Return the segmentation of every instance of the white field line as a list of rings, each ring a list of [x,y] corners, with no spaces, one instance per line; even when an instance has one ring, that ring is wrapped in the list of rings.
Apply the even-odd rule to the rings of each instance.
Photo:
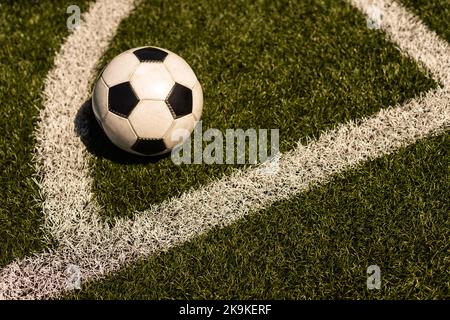
[[[97,2],[85,16],[87,21],[68,38],[55,60],[55,66],[48,76],[44,93],[46,98],[37,135],[36,155],[43,193],[46,197],[43,206],[46,230],[58,241],[58,248],[54,252],[48,251],[11,263],[0,271],[0,294],[3,299],[55,297],[66,290],[66,269],[69,264],[79,265],[83,280],[94,279],[115,271],[137,259],[168,249],[216,226],[225,226],[248,214],[270,206],[273,202],[291,197],[319,183],[325,183],[335,175],[364,162],[392,152],[429,135],[446,130],[450,123],[450,47],[402,7],[390,1],[371,1],[383,8],[382,27],[396,44],[413,59],[425,66],[444,86],[398,106],[382,110],[371,117],[342,125],[321,135],[318,140],[297,147],[281,157],[278,172],[272,175],[261,175],[257,169],[236,172],[230,176],[157,205],[131,219],[117,219],[112,229],[103,223],[91,191],[92,180],[88,174],[88,152],[74,132],[75,113],[89,96],[88,87],[97,63],[122,18],[132,9],[132,1],[110,2],[105,0]],[[350,1],[365,13],[369,4],[364,1]]]
[[[390,40],[398,45],[402,52],[406,54],[430,71],[434,78],[439,81],[447,88],[450,86],[450,71],[449,44],[440,38],[436,33],[429,30],[417,17],[410,13],[397,2],[390,0],[346,0],[348,1],[367,15],[370,15],[372,6],[380,7],[382,14],[381,27],[388,35]]]

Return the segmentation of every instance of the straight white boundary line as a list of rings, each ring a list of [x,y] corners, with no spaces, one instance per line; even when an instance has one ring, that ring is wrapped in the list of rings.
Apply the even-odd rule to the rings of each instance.
[[[406,54],[430,71],[434,78],[440,82],[447,88],[450,86],[450,51],[448,42],[440,38],[435,32],[431,31],[414,15],[410,13],[401,5],[397,2],[392,0],[346,0],[364,13],[370,16],[373,5],[380,8],[382,13],[381,27],[387,34],[392,42],[398,45],[402,52]]]
[[[48,75],[44,92],[45,104],[37,134],[36,158],[45,200],[43,204],[46,231],[59,242],[56,251],[48,251],[11,263],[0,271],[0,297],[10,299],[23,298],[27,299],[51,297],[65,292],[67,277],[65,271],[69,264],[79,265],[83,280],[94,279],[115,271],[137,259],[168,249],[216,226],[225,226],[248,214],[269,206],[276,201],[288,198],[317,184],[329,181],[335,174],[349,169],[363,162],[387,154],[427,136],[445,130],[450,123],[450,52],[448,44],[426,28],[419,20],[393,1],[371,1],[383,11],[382,27],[393,41],[409,56],[427,68],[444,86],[396,107],[382,110],[371,117],[342,125],[321,135],[318,140],[297,147],[281,157],[277,174],[263,175],[256,169],[241,171],[194,191],[189,191],[178,198],[170,199],[130,219],[117,219],[112,229],[103,223],[98,214],[99,209],[91,192],[92,179],[88,174],[88,154],[80,140],[75,134],[74,121],[76,112],[89,96],[89,82],[92,78],[96,65],[121,21],[133,8],[133,1],[115,1],[99,0],[89,10],[81,27],[69,36],[55,60],[55,66]],[[355,0],[350,2],[364,12],[368,12],[369,1]]]

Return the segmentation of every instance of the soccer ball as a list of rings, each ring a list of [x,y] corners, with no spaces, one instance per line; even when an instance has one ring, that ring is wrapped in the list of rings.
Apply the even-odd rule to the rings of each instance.
[[[168,152],[188,137],[201,117],[203,102],[202,88],[190,66],[179,56],[167,50],[155,47],[141,47],[128,50],[114,58],[106,67],[97,81],[93,93],[92,104],[94,113],[97,120],[110,140],[123,150],[140,155],[158,155]]]

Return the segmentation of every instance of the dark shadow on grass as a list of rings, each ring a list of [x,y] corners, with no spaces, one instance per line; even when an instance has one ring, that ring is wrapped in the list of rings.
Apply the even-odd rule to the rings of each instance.
[[[124,151],[117,147],[111,142],[102,129],[96,119],[92,108],[91,99],[90,99],[84,103],[79,110],[75,118],[75,131],[90,153],[98,157],[105,158],[117,163],[124,164],[140,164],[155,163],[162,159],[166,158],[171,154],[169,153],[159,156],[148,157],[135,155]]]

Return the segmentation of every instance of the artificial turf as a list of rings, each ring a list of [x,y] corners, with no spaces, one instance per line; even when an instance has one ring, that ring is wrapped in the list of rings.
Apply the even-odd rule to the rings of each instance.
[[[265,211],[251,215],[229,227],[214,230],[178,247],[127,268],[103,281],[83,284],[83,290],[65,298],[84,299],[341,299],[433,299],[450,297],[450,245],[448,238],[450,231],[449,209],[450,175],[450,136],[446,134],[437,137],[429,138],[395,153],[367,163],[336,178],[330,183],[286,201],[278,202]],[[369,291],[366,286],[368,265],[378,265],[381,269],[382,289]]]
[[[450,1],[446,0],[401,0],[400,2],[413,11],[426,25],[445,39],[450,42]]]
[[[422,141],[336,177],[332,182],[289,200],[280,202],[262,212],[250,216],[225,229],[215,229],[181,246],[144,260],[103,281],[86,283],[82,291],[67,297],[73,299],[95,298],[124,299],[198,298],[305,299],[347,298],[390,299],[446,298],[450,296],[450,268],[448,236],[450,229],[448,215],[450,183],[449,176],[449,153],[450,141],[448,133]],[[346,101],[335,108],[339,120],[352,118],[355,106],[362,92],[329,90],[327,99],[331,104],[335,95],[344,94]],[[366,268],[373,264],[380,265],[382,274],[382,287],[380,291],[366,289]],[[377,88],[384,80],[373,81],[374,74],[366,74],[368,86],[386,98],[397,102],[406,97],[389,98],[393,86]],[[321,130],[303,129],[299,126],[306,123],[299,117],[294,119],[297,139],[316,134]],[[347,57],[353,68],[357,68],[359,60],[357,53],[365,48],[363,40],[353,52],[354,61]],[[322,113],[315,123],[323,129],[333,125]],[[354,82],[364,80],[346,73],[346,68],[339,70],[344,79],[353,79],[352,89],[357,89]],[[358,115],[367,114],[382,106],[379,99],[369,95],[370,103],[379,106]],[[356,29],[365,33],[364,38],[381,36],[377,31],[367,31]],[[316,100],[307,107],[316,113],[321,111]],[[372,63],[375,73],[383,68],[384,62]],[[207,101],[216,99],[213,92],[206,91]],[[379,44],[391,50],[394,46],[384,42]],[[295,112],[286,107],[288,117],[293,117]],[[205,122],[216,120],[205,113]],[[288,149],[290,135],[285,141],[284,148]],[[341,50],[336,50],[339,57],[346,57]],[[275,100],[279,99],[276,93],[272,93]],[[360,16],[357,25],[364,22]],[[327,61],[322,54],[318,59]],[[349,19],[339,19],[344,24]]]
[[[65,298],[368,298],[450,298],[449,222],[448,217],[450,182],[449,134],[444,134],[423,141],[343,174],[327,184],[287,201],[280,202],[225,229],[215,229],[165,253],[143,260],[102,281],[83,283],[83,290]],[[100,65],[99,70],[115,55],[132,47],[150,45],[165,47],[181,55],[191,64],[203,86],[205,96],[204,127],[227,128],[280,128],[282,151],[289,150],[296,141],[318,136],[320,132],[347,120],[369,115],[386,106],[404,101],[437,85],[416,64],[403,57],[381,32],[367,29],[364,17],[356,10],[343,2],[323,0],[265,2],[237,1],[231,2],[196,0],[192,1],[146,1],[124,22]],[[35,117],[42,106],[40,95],[45,76],[52,65],[54,55],[68,33],[66,26],[68,2],[44,0],[31,2],[9,1],[0,3],[0,99],[5,116],[0,119],[5,135],[0,141],[0,240],[0,266],[47,246],[41,240],[38,187],[33,180],[32,154]],[[199,165],[175,166],[167,159],[154,163],[135,158],[120,152],[94,135],[88,149],[92,152],[91,171],[94,178],[94,191],[106,217],[124,216],[231,172],[236,167]],[[432,28],[449,41],[448,1],[404,1]],[[382,290],[367,292],[365,270],[370,263],[380,265],[382,273]],[[88,1],[76,1],[83,11]],[[100,132],[92,120],[92,133]]]
[[[145,45],[164,47],[183,56],[196,72],[204,91],[203,129],[217,128],[223,131],[227,128],[278,128],[280,132],[281,152],[293,147],[297,141],[319,136],[320,132],[347,120],[369,115],[384,107],[401,102],[435,86],[434,81],[422,73],[417,65],[401,55],[394,45],[386,40],[382,32],[368,29],[364,16],[348,4],[329,0],[285,1],[235,1],[231,2],[197,0],[193,1],[145,1],[120,27],[100,66],[99,71],[114,56],[127,49]],[[104,217],[130,216],[136,211],[144,210],[152,205],[230,173],[235,167],[228,165],[174,165],[169,157],[156,162],[137,159],[117,150],[106,138],[99,139],[101,132],[91,112],[91,134],[93,142],[89,147],[94,156],[91,162],[91,173],[94,178],[94,190]]]
[[[39,110],[42,106],[41,94],[44,79],[53,62],[53,58],[68,32],[66,25],[66,9],[72,3],[68,1],[59,1],[43,0],[41,1],[1,1],[0,9],[0,96],[2,115],[0,119],[0,127],[3,133],[0,144],[0,266],[46,246],[41,239],[42,234],[40,228],[42,217],[39,205],[35,200],[40,199],[38,187],[34,180],[35,173],[33,169],[32,158],[34,142],[33,132]],[[81,10],[86,10],[88,0],[76,1]]]

